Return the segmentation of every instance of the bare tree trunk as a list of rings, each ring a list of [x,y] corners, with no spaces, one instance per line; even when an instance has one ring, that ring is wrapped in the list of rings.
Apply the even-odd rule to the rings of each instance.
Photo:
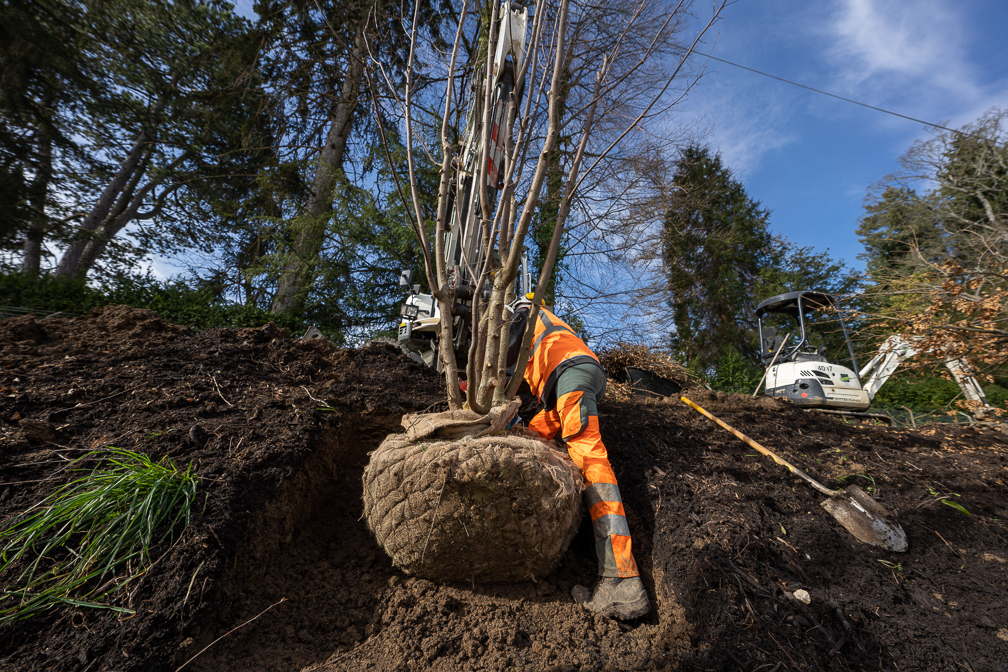
[[[654,86],[643,66],[651,58],[671,51],[667,42],[675,31],[674,22],[686,15],[688,2],[673,2],[667,14],[660,8],[637,4],[624,14],[626,25],[617,27],[597,65],[594,84],[569,118],[582,126],[576,134],[581,137],[566,174],[561,168],[558,140],[564,128],[568,98],[566,80],[576,76],[566,67],[570,0],[559,0],[553,8],[548,2],[536,4],[530,40],[507,55],[513,65],[515,90],[523,90],[527,71],[533,74],[518,134],[511,143],[514,115],[494,131],[504,132],[503,171],[496,176],[504,191],[493,209],[483,175],[488,159],[489,104],[494,79],[488,76],[478,87],[471,114],[482,120],[478,150],[465,158],[467,176],[477,180],[480,207],[470,225],[478,227],[482,244],[476,259],[466,260],[475,290],[472,316],[473,338],[469,353],[466,402],[473,411],[486,412],[491,405],[514,397],[529,355],[533,331],[527,329],[514,376],[505,386],[505,358],[509,321],[503,306],[512,300],[524,242],[544,188],[556,217],[533,302],[532,322],[552,276],[572,203],[586,176],[645,121],[676,79],[687,57],[720,14],[725,0],[715,5],[711,19],[685,50],[675,48],[678,65]],[[413,209],[412,226],[425,250],[425,264],[432,294],[441,307],[439,348],[444,366],[449,407],[459,408],[458,377],[453,342],[452,298],[446,277],[443,239],[446,230],[450,157],[445,128],[457,105],[451,92],[463,24],[461,20],[446,79],[448,84],[442,121],[442,161],[437,223],[433,241],[426,234],[413,163],[412,86],[417,39],[416,24],[421,2],[413,3],[413,21],[405,100],[397,101],[403,107]],[[506,3],[493,7],[487,49],[495,49],[496,22],[515,19],[527,32],[527,13]],[[532,176],[522,174],[534,163],[528,155],[531,145],[541,143]],[[598,106],[612,95],[628,95],[621,105]],[[493,281],[489,302],[480,303],[481,291],[490,277]],[[552,25],[550,38],[542,37],[547,15]],[[432,264],[426,252],[432,241],[436,253]],[[586,151],[593,159],[582,173]],[[489,52],[485,67],[491,68],[495,57]],[[625,39],[635,43],[629,51],[623,48]],[[543,110],[548,121],[542,134]],[[404,203],[408,200],[395,179]],[[605,139],[594,137],[600,129]],[[495,155],[494,169],[501,170]]]
[[[161,211],[164,201],[172,190],[163,191],[158,197],[153,207],[145,213],[140,213],[139,208],[150,193],[164,182],[164,177],[150,181],[137,193],[136,188],[145,174],[153,152],[148,150],[144,156],[128,185],[123,189],[122,194],[104,220],[89,239],[85,240],[78,262],[78,275],[86,275],[107,247],[109,242],[130,222],[135,219],[151,219]],[[171,163],[171,167],[180,164],[189,153],[185,152]]]
[[[539,210],[540,217],[537,228],[534,232],[532,241],[537,251],[536,261],[543,263],[548,255],[552,233],[557,221],[557,215],[563,195],[564,177],[561,164],[563,141],[571,139],[565,136],[560,138],[557,146],[552,150],[547,158],[548,170],[546,180],[546,199],[541,202]],[[558,90],[559,114],[562,120],[567,112],[567,103],[570,92],[570,71],[566,59],[561,77],[561,85]],[[547,304],[555,304],[556,280],[556,267],[550,274],[544,297]],[[569,54],[565,54],[565,59],[569,58]]]
[[[114,206],[125,198],[128,203],[131,196],[125,193],[129,184],[136,185],[145,171],[150,154],[150,144],[154,139],[148,129],[144,127],[139,133],[132,148],[122,162],[119,171],[106,187],[102,194],[78,230],[79,236],[73,240],[64,253],[55,272],[55,276],[64,277],[83,275],[90,271],[90,266],[84,267],[81,263],[82,256],[91,236],[108,218]],[[150,123],[156,123],[167,102],[167,98],[162,98],[156,104],[150,113]],[[172,87],[177,82],[177,74],[171,81]]]
[[[562,60],[559,56],[554,60],[548,104],[548,122],[546,134],[522,214],[516,225],[513,241],[503,270],[495,281],[493,298],[502,304],[504,294],[517,276],[522,244],[529,229],[533,213],[537,207],[549,167],[550,158],[555,152],[561,124],[559,95],[562,69]],[[478,406],[486,409],[495,398],[499,401],[513,399],[516,393],[521,374],[528,360],[533,329],[527,329],[512,381],[506,388],[502,383],[495,389],[481,389]],[[503,323],[502,316],[498,314],[498,319],[491,318],[490,329],[496,332],[495,349],[486,351],[485,358],[496,366],[501,359]],[[556,52],[561,55],[565,50],[568,15],[568,2],[564,1],[560,7],[556,32]],[[546,277],[551,273],[555,255],[548,256],[534,296],[534,304],[529,323],[535,325]],[[562,229],[562,221],[558,218],[554,231],[554,239]]]
[[[338,102],[330,118],[331,122],[324,146],[321,150],[313,184],[306,207],[304,224],[298,232],[270,311],[275,314],[293,314],[302,307],[314,281],[315,271],[324,242],[328,220],[327,215],[332,212],[333,189],[338,178],[343,175],[343,163],[364,70],[365,47],[363,26],[359,24]]]
[[[80,260],[92,232],[96,230],[107,217],[114,204],[121,198],[128,184],[135,181],[137,169],[142,164],[150,137],[145,128],[138,136],[132,149],[122,163],[119,171],[106,187],[103,193],[80,227],[78,237],[73,240],[63,255],[55,272],[56,276],[69,277],[86,273],[88,269],[82,269]]]
[[[39,164],[29,190],[28,197],[32,214],[25,240],[21,272],[30,275],[37,275],[40,269],[43,243],[47,225],[45,209],[49,184],[52,177],[52,137],[44,125],[39,135]],[[49,109],[52,103],[45,101],[44,108]]]

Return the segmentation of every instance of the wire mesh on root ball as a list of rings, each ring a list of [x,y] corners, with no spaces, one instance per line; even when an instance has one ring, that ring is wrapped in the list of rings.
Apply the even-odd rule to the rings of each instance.
[[[372,455],[364,474],[364,514],[370,529],[396,566],[407,573],[436,581],[515,582],[544,576],[554,570],[577,531],[581,514],[582,475],[566,454],[537,439],[516,435],[494,436],[447,441],[409,442],[403,434],[390,435]]]

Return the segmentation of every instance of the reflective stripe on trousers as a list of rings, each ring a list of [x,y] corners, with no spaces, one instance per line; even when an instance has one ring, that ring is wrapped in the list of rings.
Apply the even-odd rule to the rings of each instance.
[[[632,554],[630,534],[616,478],[611,468],[599,430],[596,400],[605,390],[605,376],[600,367],[594,364],[585,364],[575,366],[563,372],[557,385],[557,408],[542,411],[530,421],[529,427],[545,438],[551,439],[562,430],[561,438],[565,441],[570,457],[581,470],[588,485],[585,490],[585,500],[591,517],[599,566],[599,575],[603,577],[631,577],[640,575]]]

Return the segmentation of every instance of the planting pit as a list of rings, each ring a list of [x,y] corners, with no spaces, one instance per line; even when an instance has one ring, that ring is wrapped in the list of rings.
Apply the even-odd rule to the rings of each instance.
[[[15,670],[176,670],[209,645],[185,670],[632,670],[849,670],[1002,669],[1008,654],[1008,453],[1004,433],[995,425],[930,426],[915,431],[853,424],[769,400],[690,389],[684,394],[831,487],[854,481],[897,515],[911,542],[909,552],[897,555],[857,542],[817,505],[822,496],[675,399],[604,400],[599,405],[601,428],[623,495],[637,561],[655,610],[631,624],[596,617],[573,604],[570,588],[594,581],[595,565],[590,526],[585,519],[556,571],[539,580],[510,584],[438,584],[397,571],[366,529],[362,516],[361,479],[369,455],[406,412],[444,410],[442,381],[389,346],[340,351],[320,342],[299,342],[277,328],[197,332],[165,323],[149,312],[110,306],[74,320],[17,318],[0,322],[0,518],[5,522],[70,479],[68,460],[110,445],[193,466],[201,480],[192,523],[171,543],[153,549],[154,565],[119,597],[117,605],[136,611],[128,617],[97,610],[62,608],[0,630],[0,667]],[[518,413],[527,419],[534,410],[528,401]]]

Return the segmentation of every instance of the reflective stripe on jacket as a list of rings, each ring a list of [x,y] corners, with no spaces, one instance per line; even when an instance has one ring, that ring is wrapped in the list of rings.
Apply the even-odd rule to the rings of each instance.
[[[548,310],[540,308],[536,322],[531,352],[524,376],[532,391],[548,409],[556,405],[555,389],[559,375],[568,368],[577,364],[588,362],[600,366],[598,358],[575,333],[572,328]],[[509,365],[514,365],[529,317],[529,307],[524,306],[515,311],[509,334]]]

